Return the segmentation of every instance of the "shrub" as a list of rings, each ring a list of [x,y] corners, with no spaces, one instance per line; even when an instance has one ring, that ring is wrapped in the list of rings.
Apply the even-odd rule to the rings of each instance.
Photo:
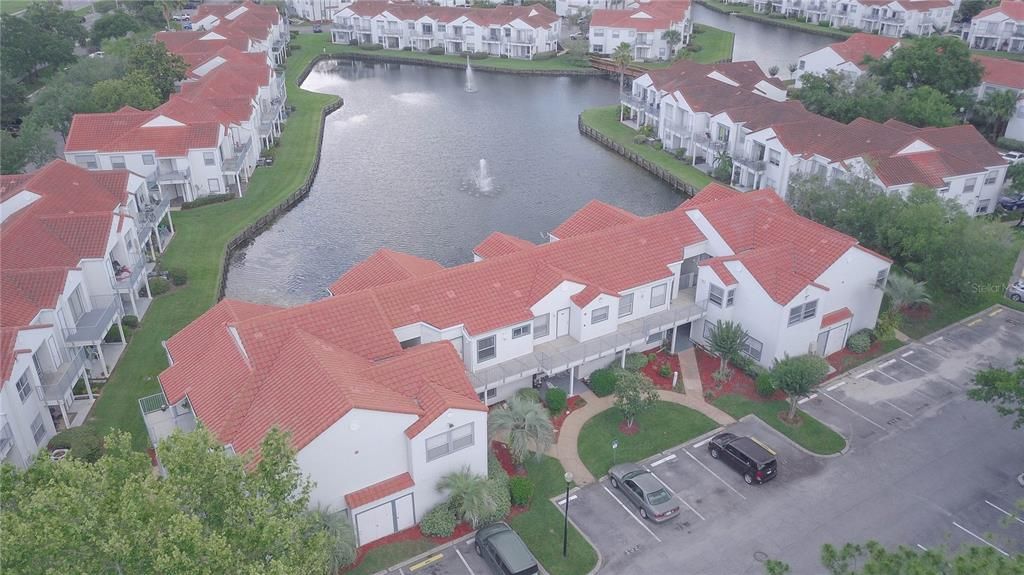
[[[863,353],[867,352],[871,345],[871,340],[869,335],[863,331],[861,331],[854,334],[849,337],[846,345],[849,350],[855,353]]]
[[[840,30],[844,32],[853,33],[861,32],[860,28],[849,26],[840,26],[839,29]]]
[[[737,368],[749,377],[756,379],[764,370],[763,368],[747,355],[740,353],[730,358],[731,363]]]
[[[756,380],[756,392],[763,397],[770,397],[775,391],[774,381],[769,371],[765,371],[759,375]]]
[[[1024,141],[1006,137],[1002,137],[997,139],[997,145],[1001,148],[1012,151],[1024,152]]]
[[[188,282],[188,273],[185,268],[177,267],[173,267],[168,270],[168,278],[174,286],[181,286]]]
[[[625,366],[627,370],[635,371],[639,371],[645,367],[649,363],[649,359],[646,355],[639,353],[635,353],[631,354],[627,354],[625,361]]]
[[[49,449],[69,449],[69,456],[92,463],[97,461],[103,454],[103,439],[92,426],[80,426],[60,432],[51,439],[48,445]]]
[[[652,143],[652,147],[657,150],[662,150],[663,148],[663,142],[660,140],[656,140]]]
[[[412,51],[412,46],[404,46],[402,49],[402,51]]]
[[[448,537],[453,533],[457,524],[457,520],[455,514],[452,510],[448,501],[439,504],[427,513],[422,519],[420,523],[420,529],[423,534],[427,536],[442,537]]]
[[[122,317],[122,326],[132,329],[136,329],[139,325],[139,321],[137,317],[133,315],[126,315]]]
[[[829,27],[829,22],[827,21],[820,21],[816,24],[820,27],[824,27],[825,28]]]
[[[546,60],[554,58],[556,55],[556,51],[549,51],[545,52],[539,52],[533,55],[533,60]]]
[[[358,47],[363,50],[372,51],[382,50],[384,47],[381,43],[365,42],[361,42]]]
[[[441,46],[435,46],[428,49],[426,53],[433,55],[443,55],[445,52],[443,47]]]
[[[486,52],[473,52],[468,55],[471,60],[482,60],[487,59],[490,55]]]
[[[532,401],[537,403],[541,403],[541,399],[538,390],[531,388],[524,388],[516,392],[517,396],[522,399]]]
[[[508,515],[511,510],[510,480],[505,482],[489,479],[486,483],[491,496],[496,505],[492,513],[481,516],[479,521],[479,525],[484,525],[502,520]]]
[[[499,481],[505,483],[509,481],[509,476],[499,461],[496,455],[493,451],[490,450],[488,460],[488,478],[492,480]]]
[[[549,411],[554,414],[564,412],[567,405],[567,392],[558,388],[553,388],[548,390],[547,390],[545,398]]]
[[[648,137],[642,134],[638,134],[633,137],[633,142],[637,144],[646,144]]]
[[[701,51],[703,47],[699,44],[689,44],[685,49],[686,51],[694,53]]]
[[[686,147],[681,147],[672,151],[672,153],[677,159],[685,161],[686,159]]]
[[[590,389],[599,397],[603,397],[609,395],[614,392],[617,377],[613,369],[609,368],[605,368],[594,371],[591,375],[590,380]]]
[[[166,279],[159,277],[149,279],[150,292],[153,297],[156,297],[164,294],[168,292],[170,288],[170,282]]]
[[[732,376],[732,371],[727,368],[715,370],[712,374],[713,380],[719,383],[723,383],[729,380]]]
[[[658,374],[662,377],[667,377],[671,376],[672,372],[670,365],[666,364],[662,364],[658,369]]]
[[[528,478],[520,476],[511,477],[508,486],[512,505],[520,506],[529,504],[532,498],[534,490],[534,485]]]
[[[198,208],[204,206],[223,202],[231,200],[235,198],[235,196],[231,194],[214,194],[212,195],[204,196],[190,202],[185,202],[181,205],[183,210]]]
[[[359,42],[355,39],[351,39],[349,42],[349,45],[352,46],[358,46]]]

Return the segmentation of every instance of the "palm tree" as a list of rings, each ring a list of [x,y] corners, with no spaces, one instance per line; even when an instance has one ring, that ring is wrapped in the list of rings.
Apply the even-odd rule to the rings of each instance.
[[[726,374],[726,361],[740,353],[742,347],[748,336],[746,332],[740,324],[732,321],[724,321],[719,320],[712,331],[708,340],[712,352],[716,354],[720,359],[720,364],[719,373]]]
[[[357,554],[357,544],[354,529],[343,513],[339,512],[333,512],[325,508],[318,506],[309,512],[312,516],[316,526],[326,532],[330,543],[328,563],[328,573],[335,573],[355,562]]]
[[[492,411],[489,416],[488,427],[492,435],[506,435],[510,453],[517,464],[521,465],[531,452],[530,445],[534,445],[534,452],[538,458],[550,447],[554,440],[554,429],[546,410],[539,402],[514,395],[503,408]]]
[[[670,58],[675,52],[675,46],[681,43],[682,37],[679,31],[675,29],[667,29],[662,35],[661,37],[668,45],[670,49]]]
[[[1017,101],[1017,96],[1012,90],[997,90],[986,95],[975,105],[974,112],[992,128],[991,140],[997,140],[1005,129],[1006,125],[1015,112]]]
[[[632,50],[632,46],[628,43],[622,41],[614,50],[612,57],[613,61],[618,65],[620,76],[619,82],[620,94],[624,88],[624,77],[625,71],[634,61]]]
[[[885,293],[889,296],[892,309],[899,311],[915,307],[922,304],[930,304],[931,300],[925,289],[925,281],[918,282],[908,276],[900,274],[893,274],[888,279],[885,289]]]
[[[491,494],[487,477],[473,473],[467,465],[459,471],[450,473],[442,477],[437,486],[438,491],[447,491],[449,495],[449,504],[456,516],[470,523],[475,529],[480,519],[493,513],[497,507],[497,503]]]

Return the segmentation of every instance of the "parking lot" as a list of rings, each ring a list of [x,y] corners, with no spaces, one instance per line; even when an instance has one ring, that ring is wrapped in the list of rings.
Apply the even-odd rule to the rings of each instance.
[[[728,429],[734,433],[756,437],[777,452],[779,477],[761,486],[747,486],[740,475],[710,456],[702,439],[641,462],[680,500],[681,515],[661,525],[641,519],[628,501],[604,480],[577,491],[570,501],[570,517],[600,549],[604,573],[666,572],[707,573],[763,573],[762,560],[773,557],[790,563],[795,573],[819,572],[821,544],[873,540],[919,548],[988,545],[1005,554],[1024,552],[1024,522],[1012,515],[1024,492],[1014,478],[1024,470],[1024,430],[1016,430],[990,406],[968,400],[964,394],[975,372],[991,365],[1009,366],[1024,348],[1024,313],[998,308],[904,347],[885,359],[868,364],[828,384],[801,404],[802,408],[844,435],[850,444],[846,454],[828,459],[808,454],[761,421],[748,417]]]
[[[457,542],[426,557],[403,566],[394,569],[388,573],[402,575],[490,575],[491,572],[483,560],[474,550],[474,539],[471,537],[463,541]]]

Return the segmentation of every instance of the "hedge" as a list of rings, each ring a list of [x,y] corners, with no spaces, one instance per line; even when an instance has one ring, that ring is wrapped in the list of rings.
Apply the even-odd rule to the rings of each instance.
[[[509,485],[509,491],[512,504],[519,506],[530,504],[534,491],[534,484],[526,477],[518,476],[510,478]]]
[[[612,368],[603,368],[595,371],[591,374],[589,388],[599,397],[603,397],[609,395],[614,392],[617,379],[617,376]]]
[[[154,277],[149,280],[150,293],[154,297],[162,295],[168,292],[170,288],[170,282],[166,279],[159,277]]]
[[[998,147],[1011,151],[1024,152],[1024,141],[1017,140],[1012,138],[1002,137],[997,140]]]
[[[445,52],[444,48],[440,46],[435,46],[428,49],[426,53],[433,55],[443,55]]]
[[[446,501],[439,504],[427,513],[422,519],[420,523],[420,530],[425,536],[446,537],[453,535],[457,523],[457,519],[448,502]]]
[[[565,411],[567,404],[567,392],[559,388],[554,388],[547,390],[545,398],[549,411],[553,414],[561,413]]]
[[[849,337],[846,345],[849,350],[855,353],[862,353],[867,352],[871,345],[871,339],[868,333],[860,331]]]
[[[468,54],[469,59],[474,60],[482,60],[487,59],[490,55],[486,52],[473,52]]]
[[[202,197],[201,197],[189,202],[184,202],[181,206],[183,210],[192,209],[208,205],[229,201],[236,198],[233,194],[214,194]]]

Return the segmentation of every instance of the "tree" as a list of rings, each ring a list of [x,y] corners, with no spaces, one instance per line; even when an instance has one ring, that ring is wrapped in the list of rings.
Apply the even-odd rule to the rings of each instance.
[[[486,476],[474,474],[468,466],[459,471],[450,473],[442,477],[437,486],[438,491],[447,491],[449,495],[449,503],[457,517],[470,523],[475,529],[481,519],[492,514],[498,505],[493,497]]]
[[[619,71],[619,91],[622,92],[624,88],[624,77],[626,69],[633,64],[634,60],[632,52],[632,46],[628,43],[622,41],[614,50],[612,57],[613,61],[618,65]]]
[[[670,28],[663,32],[661,38],[669,45],[670,57],[675,54],[675,47],[682,42],[682,36],[678,30]]]
[[[531,443],[536,457],[540,458],[554,442],[554,429],[544,407],[538,402],[518,396],[513,396],[504,407],[491,412],[488,419],[489,432],[493,435],[506,435],[510,452],[516,463],[521,465],[531,452]]]
[[[357,557],[357,545],[356,536],[352,525],[342,511],[332,511],[319,506],[311,512],[315,526],[325,533],[329,544],[329,549],[327,573],[333,574],[354,563]]]
[[[1016,430],[1024,426],[1024,356],[1017,359],[1012,370],[991,367],[980,371],[975,375],[972,388],[968,390],[968,397],[976,401],[981,401],[994,404],[998,413],[1003,416],[1011,415],[1016,416],[1013,425]]]
[[[922,86],[908,90],[895,90],[892,95],[894,106],[891,116],[898,120],[919,127],[947,127],[957,123],[956,110],[947,97],[930,86]]]
[[[901,546],[891,552],[878,542],[870,541],[863,545],[848,543],[839,549],[829,543],[823,546],[821,556],[822,564],[830,575],[933,574],[962,575],[987,573],[994,574],[1012,574],[1024,572],[1024,553],[1004,557],[995,548],[976,546],[962,546],[958,555],[949,556],[943,548],[920,550]],[[782,562],[771,560],[765,564],[768,575],[782,575],[790,573],[789,566]]]
[[[773,65],[768,69],[769,76],[773,77],[777,76],[780,70],[779,66],[775,65]]]
[[[80,16],[73,11],[63,9],[60,3],[54,2],[33,2],[28,5],[22,17],[26,21],[40,30],[62,38],[70,39],[75,43],[84,44],[87,36],[87,32],[82,24]]]
[[[618,370],[615,393],[615,405],[622,411],[627,427],[633,427],[635,419],[638,415],[654,406],[659,399],[657,390],[650,378],[640,372],[628,370]]]
[[[15,124],[28,112],[29,108],[27,101],[27,94],[23,84],[18,82],[4,71],[0,75],[0,122],[4,127]]]
[[[157,0],[156,5],[160,10],[166,23],[166,28],[171,29],[171,18],[174,13],[182,9],[185,4],[185,0]]]
[[[4,130],[0,130],[0,173],[9,174],[20,172],[25,170],[28,164],[41,165],[56,155],[55,143],[49,136],[48,132],[33,122],[30,118],[23,123],[17,137]]]
[[[808,354],[794,357],[786,356],[783,360],[777,361],[771,372],[775,387],[787,393],[790,406],[787,418],[790,422],[795,422],[796,412],[799,399],[808,395],[814,387],[823,381],[829,370],[829,364],[820,356]]]
[[[57,131],[66,138],[73,114],[93,111],[91,93],[93,85],[107,80],[119,78],[125,73],[120,60],[115,57],[81,59],[66,70],[55,75],[35,96],[29,119],[41,127],[45,127]]]
[[[1012,90],[997,90],[985,94],[985,96],[977,102],[972,111],[972,119],[977,118],[982,127],[987,127],[991,140],[995,141],[1005,132],[1007,124],[1014,114],[1016,110],[1018,95]]]
[[[1006,180],[1011,190],[1018,193],[1024,193],[1024,163],[1019,163],[1012,165],[1007,169]]]
[[[961,3],[959,8],[954,16],[954,21],[960,23],[968,23],[979,13],[986,8],[986,0],[963,0]]]
[[[124,12],[111,12],[101,17],[93,23],[90,38],[90,44],[98,49],[101,45],[103,40],[111,38],[119,38],[134,32],[139,32],[143,27],[141,23],[134,17]]]
[[[564,44],[566,51],[565,58],[571,65],[579,67],[589,67],[589,61],[587,57],[588,44],[587,40],[580,38],[567,40]]]
[[[788,71],[789,71],[791,76],[795,74],[799,67],[797,63],[789,63],[787,67]]]
[[[176,90],[175,82],[185,79],[188,65],[181,57],[169,52],[163,43],[143,42],[137,44],[127,57],[124,64],[128,70],[137,70],[147,75],[163,102]]]
[[[34,76],[41,70],[48,67],[59,67],[75,61],[73,40],[42,29],[22,17],[5,16],[0,19],[0,35],[3,39],[3,50],[0,50],[0,67],[5,73],[18,80]],[[31,6],[43,4],[37,3]]]
[[[160,96],[151,83],[149,77],[139,70],[134,70],[122,78],[102,81],[93,86],[91,94],[92,109],[97,112],[113,112],[124,106],[131,106],[143,110],[153,109],[162,103]]]
[[[931,300],[925,289],[926,282],[922,281],[919,282],[908,276],[901,274],[891,274],[888,279],[884,292],[889,296],[892,309],[902,311],[924,304],[930,304]]]
[[[930,36],[916,39],[912,44],[905,43],[889,57],[872,63],[870,70],[885,89],[907,88],[911,89],[922,86],[930,86],[948,97],[977,86],[980,82],[983,70],[983,66],[971,58],[971,54],[966,43],[955,37],[943,36]]]
[[[713,178],[726,183],[731,183],[733,172],[733,160],[726,149],[722,149],[717,153],[712,161],[713,169],[711,174]]]
[[[724,379],[728,378],[726,362],[740,353],[748,335],[742,326],[737,322],[719,320],[710,334],[708,342],[712,352],[720,358],[720,366],[718,371]]]

